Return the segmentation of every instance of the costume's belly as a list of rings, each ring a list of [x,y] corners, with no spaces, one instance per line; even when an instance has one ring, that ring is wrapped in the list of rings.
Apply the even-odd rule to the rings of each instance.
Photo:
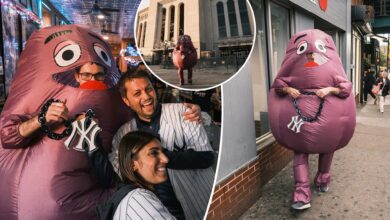
[[[276,94],[274,89],[271,88],[269,100],[269,119],[272,132],[277,141],[284,146],[295,151],[305,153],[326,153],[334,151],[345,146],[349,141],[353,134],[356,122],[356,114],[354,97],[351,94],[346,100],[329,94],[325,99],[321,114],[317,120],[313,122],[304,122],[300,127],[300,133],[296,133],[299,123],[294,127],[294,122],[288,129],[288,125],[292,122],[292,117],[298,115],[292,101],[292,98],[288,95],[282,97]],[[320,98],[313,96],[301,95],[298,99],[298,105],[304,116],[314,117],[320,105]]]
[[[36,136],[36,141],[32,141],[25,148],[7,149],[0,145],[0,174],[1,178],[0,185],[1,192],[0,201],[0,219],[15,220],[33,220],[37,219],[44,220],[48,219],[59,220],[71,219],[72,220],[97,219],[96,211],[96,205],[106,201],[112,193],[112,189],[103,189],[99,184],[97,178],[94,174],[85,152],[78,151],[72,148],[66,150],[64,142],[67,138],[59,140],[53,140],[45,136]],[[113,135],[124,122],[131,119],[131,115],[120,106],[116,96],[107,94],[91,93],[86,92],[80,95],[66,94],[63,89],[63,93],[52,97],[66,101],[72,119],[77,114],[90,108],[94,110],[100,126],[103,130],[99,134],[102,140],[102,146],[107,152],[111,152],[111,143]],[[54,130],[59,134],[60,130]]]
[[[180,51],[175,51],[172,53],[172,57],[174,65],[178,68],[184,69],[188,69],[194,67],[197,62],[197,54],[196,52],[190,53],[184,53]],[[184,54],[184,58],[183,60],[183,56]]]
[[[0,185],[3,189],[8,188],[3,198],[9,201],[1,205],[5,215],[0,219],[54,219],[58,220],[67,219],[97,219],[95,212],[96,205],[108,199],[112,192],[99,187],[98,181],[93,174],[85,153],[77,151],[73,149],[67,150],[61,141],[50,140],[46,136],[43,140],[32,146],[27,149],[22,149],[7,151],[11,154],[6,154],[6,149],[1,148],[1,159],[8,160],[12,167],[10,170],[1,169],[1,175],[3,180]]]

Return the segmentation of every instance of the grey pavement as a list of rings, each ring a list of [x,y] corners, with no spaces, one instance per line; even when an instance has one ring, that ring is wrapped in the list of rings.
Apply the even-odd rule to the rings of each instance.
[[[357,126],[353,137],[349,144],[335,153],[331,170],[332,176],[332,180],[329,191],[325,193],[320,193],[316,191],[312,182],[313,199],[311,203],[312,207],[307,210],[299,212],[290,209],[291,201],[290,201],[294,183],[292,168],[292,162],[287,166],[263,187],[261,198],[248,210],[241,216],[240,220],[259,219],[308,219],[341,219],[345,220],[372,219],[386,220],[390,219],[390,95],[386,99],[385,114],[379,113],[378,106],[373,104],[373,100],[371,98],[366,105],[358,106],[357,111]],[[318,155],[311,155],[309,160],[310,162],[310,173],[312,180],[316,172]]]
[[[201,89],[210,88],[220,84],[227,80],[236,73],[236,69],[229,65],[229,69],[224,66],[218,66],[211,68],[200,68],[197,66],[194,67],[193,72],[193,77],[192,75],[193,81],[191,86],[187,82],[187,70],[184,71],[185,84],[182,86],[179,85],[179,80],[177,70],[176,68],[163,69],[160,65],[147,65],[151,70],[164,81],[172,85],[183,88],[192,89]]]

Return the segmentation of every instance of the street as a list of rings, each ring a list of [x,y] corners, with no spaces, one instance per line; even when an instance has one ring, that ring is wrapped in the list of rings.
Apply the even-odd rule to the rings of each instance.
[[[389,96],[386,101],[384,114],[379,113],[378,106],[373,105],[373,100],[369,96],[368,104],[357,107],[357,123],[354,135],[352,139],[348,145],[335,153],[331,170],[332,176],[332,180],[329,191],[325,193],[320,193],[316,191],[313,182],[311,185],[313,196],[311,204],[312,207],[307,210],[299,212],[290,209],[291,202],[290,200],[294,185],[292,169],[292,162],[274,177],[263,189],[261,198],[248,210],[239,218],[243,220],[256,219],[324,219],[352,219],[356,220],[361,219],[390,219],[390,124],[390,101]],[[317,167],[317,155],[310,155],[310,176],[313,180]]]

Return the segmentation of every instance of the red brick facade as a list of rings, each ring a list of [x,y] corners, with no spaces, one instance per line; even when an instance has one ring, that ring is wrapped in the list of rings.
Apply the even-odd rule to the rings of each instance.
[[[243,167],[216,186],[214,192],[212,202],[207,217],[208,220],[221,219],[225,220],[236,219],[242,215],[247,209],[254,204],[261,194],[261,189],[267,182],[290,162],[292,158],[292,151],[290,151],[278,144],[274,143],[260,150],[259,151],[256,159],[249,164]]]

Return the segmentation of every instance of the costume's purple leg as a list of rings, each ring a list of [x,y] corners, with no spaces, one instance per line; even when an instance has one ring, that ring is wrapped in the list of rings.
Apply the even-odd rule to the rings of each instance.
[[[181,85],[185,84],[184,83],[183,73],[183,69],[181,68],[178,69],[178,74],[180,86]]]
[[[330,182],[331,178],[330,169],[333,157],[334,152],[330,153],[324,154],[320,154],[319,156],[318,171],[317,173],[314,181],[316,186],[328,186],[328,185]]]
[[[310,184],[309,173],[308,158],[308,154],[304,153],[299,153],[295,152],[294,155],[293,167],[295,182],[295,190],[293,194],[293,202],[297,202],[300,201],[305,203],[309,203],[311,199],[312,193],[311,195]]]

